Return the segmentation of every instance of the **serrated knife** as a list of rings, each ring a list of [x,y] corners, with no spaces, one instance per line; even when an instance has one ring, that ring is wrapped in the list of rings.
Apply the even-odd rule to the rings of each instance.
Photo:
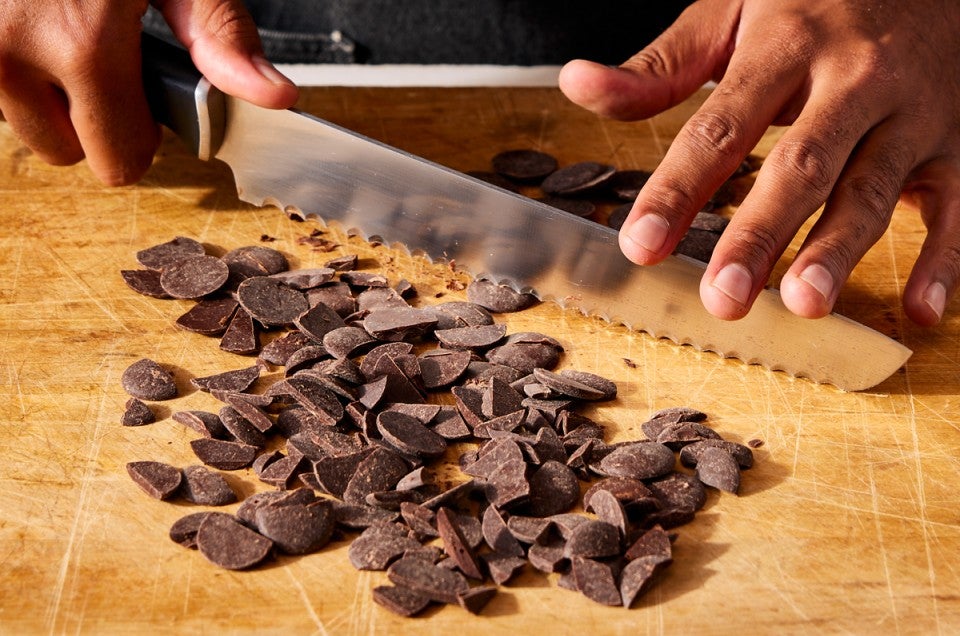
[[[905,363],[912,351],[883,334],[836,314],[813,321],[790,314],[773,289],[762,292],[747,317],[733,322],[716,319],[702,307],[698,290],[704,265],[676,255],[655,266],[635,266],[621,254],[614,230],[461,174],[298,111],[264,109],[219,92],[200,75],[184,50],[144,35],[144,80],[155,118],[178,134],[200,158],[223,160],[233,170],[240,199],[258,206],[272,205],[395,244],[432,259],[453,262],[474,276],[491,279],[652,335],[847,390],[862,390],[881,383]]]

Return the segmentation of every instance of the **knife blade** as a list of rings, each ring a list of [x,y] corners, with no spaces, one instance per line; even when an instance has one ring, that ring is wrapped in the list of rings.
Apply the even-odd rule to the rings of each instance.
[[[400,246],[432,260],[452,262],[474,276],[495,281],[657,337],[851,391],[869,388],[882,382],[905,363],[912,351],[883,334],[837,314],[814,320],[797,317],[786,309],[775,289],[762,292],[747,316],[735,322],[720,320],[707,313],[699,299],[699,284],[705,265],[681,256],[672,256],[656,266],[635,266],[620,253],[615,230],[507,191],[365,137],[297,110],[267,110],[221,93],[202,77],[183,50],[145,35],[143,47],[145,85],[155,118],[178,134],[203,159],[227,162],[235,177],[239,198],[256,206],[270,205]]]

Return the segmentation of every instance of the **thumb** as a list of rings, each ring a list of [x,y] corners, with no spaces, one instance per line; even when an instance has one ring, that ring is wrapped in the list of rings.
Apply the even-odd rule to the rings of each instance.
[[[293,105],[297,98],[298,91],[295,85],[266,60],[254,21],[240,0],[154,0],[153,4],[163,15],[175,35],[187,48],[199,71],[215,86],[226,93],[266,108],[285,108]]]
[[[674,24],[649,45],[618,67],[610,67],[583,60],[574,60],[564,66],[559,77],[560,88],[571,101],[602,116],[624,120],[634,120],[650,117],[683,101],[708,81],[722,74],[733,50],[741,3],[722,0],[703,0],[694,4],[681,14]]]

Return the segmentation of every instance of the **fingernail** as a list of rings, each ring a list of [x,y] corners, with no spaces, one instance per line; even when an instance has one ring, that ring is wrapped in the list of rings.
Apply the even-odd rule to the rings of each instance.
[[[728,297],[741,305],[746,305],[752,292],[753,284],[751,275],[745,267],[737,263],[733,263],[723,267],[716,275],[711,285]]]
[[[938,320],[942,318],[946,303],[946,288],[941,282],[934,282],[928,286],[923,295],[923,301],[927,304],[930,309],[936,313]]]
[[[277,84],[282,84],[293,85],[292,81],[281,73],[265,58],[261,56],[253,56],[253,63],[263,77],[272,83]]]
[[[669,224],[664,218],[656,214],[649,213],[640,217],[629,229],[628,238],[646,251],[656,254],[662,249],[669,235]]]
[[[832,276],[828,270],[823,266],[815,263],[808,266],[802,271],[798,277],[819,292],[825,300],[829,301],[832,296],[834,288],[834,281]]]

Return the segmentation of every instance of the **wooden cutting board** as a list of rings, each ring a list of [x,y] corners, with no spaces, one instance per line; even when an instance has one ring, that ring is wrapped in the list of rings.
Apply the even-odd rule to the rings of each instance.
[[[345,541],[309,557],[280,559],[255,572],[227,573],[167,539],[169,524],[197,507],[148,499],[127,477],[125,463],[153,458],[182,466],[196,462],[187,444],[192,436],[168,417],[175,409],[216,409],[213,398],[192,391],[159,407],[161,421],[138,429],[118,425],[124,402],[119,376],[131,362],[147,356],[175,368],[181,388],[193,377],[248,365],[249,361],[220,351],[216,341],[179,330],[172,323],[189,303],[143,298],[124,286],[118,271],[135,267],[135,251],[180,235],[197,238],[215,251],[259,243],[264,234],[299,267],[314,266],[337,254],[353,252],[416,285],[423,300],[463,298],[449,269],[333,234],[342,247],[328,254],[297,242],[319,225],[291,222],[280,212],[239,204],[227,169],[193,160],[174,139],[167,139],[150,174],[136,186],[108,190],[94,181],[85,166],[48,168],[20,146],[6,124],[0,124],[0,459],[0,633],[256,633],[389,634],[637,633],[790,633],[832,631],[863,633],[951,633],[960,629],[960,429],[960,305],[953,303],[945,323],[936,330],[918,330],[903,317],[897,298],[924,235],[917,213],[902,209],[843,291],[838,310],[904,342],[916,352],[906,368],[872,391],[852,394],[681,347],[549,305],[503,317],[510,331],[537,330],[556,336],[567,346],[562,366],[605,374],[619,384],[620,398],[591,412],[616,440],[642,437],[639,426],[653,410],[683,404],[703,409],[719,432],[736,441],[764,440],[738,497],[714,492],[694,522],[679,529],[673,567],[631,610],[606,608],[556,586],[556,578],[529,573],[503,589],[479,617],[452,606],[401,621],[371,602],[371,588],[386,581],[383,573],[357,572],[348,564]],[[461,170],[485,169],[497,150],[537,146],[567,163],[588,158],[626,168],[653,168],[702,96],[646,123],[605,122],[571,106],[553,89],[330,89],[307,90],[300,106],[378,139]],[[243,497],[263,488],[246,470],[228,476]],[[763,154],[779,133],[772,129],[757,150]]]

